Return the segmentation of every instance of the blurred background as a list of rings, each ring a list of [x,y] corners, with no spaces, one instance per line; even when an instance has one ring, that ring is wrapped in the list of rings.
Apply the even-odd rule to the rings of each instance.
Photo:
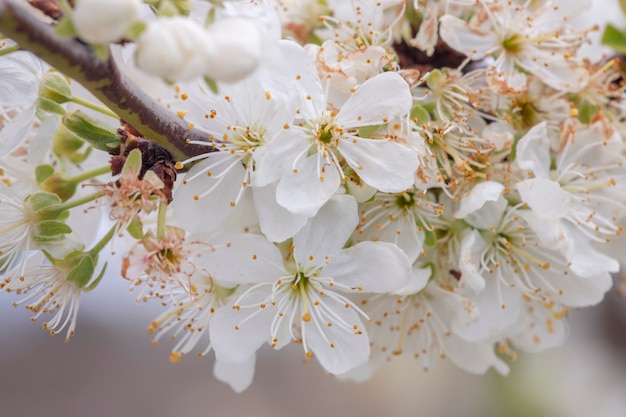
[[[314,362],[304,363],[301,345],[277,352],[263,349],[258,356],[255,379],[247,391],[239,395],[212,377],[213,358],[189,355],[176,364],[170,363],[168,354],[173,344],[165,337],[158,346],[151,346],[147,326],[160,312],[159,305],[137,305],[124,280],[103,280],[98,290],[83,297],[76,336],[68,343],[63,342],[64,335],[52,337],[41,329],[41,321],[30,324],[27,310],[11,308],[13,297],[0,293],[0,416],[93,417],[132,416],[239,417],[379,416],[532,417],[622,417],[626,415],[626,300],[611,292],[601,306],[573,312],[569,318],[570,335],[563,347],[538,354],[521,354],[508,377],[501,377],[493,372],[483,376],[475,376],[455,368],[449,361],[441,360],[427,374],[408,359],[396,359],[365,384],[338,382]]]

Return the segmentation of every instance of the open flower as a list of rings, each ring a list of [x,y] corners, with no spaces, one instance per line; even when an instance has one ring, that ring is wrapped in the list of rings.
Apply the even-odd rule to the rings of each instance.
[[[351,298],[357,293],[381,293],[394,290],[406,284],[409,278],[410,266],[408,259],[395,245],[381,242],[364,242],[345,249],[341,249],[357,224],[356,202],[350,196],[337,196],[330,200],[306,226],[294,236],[293,243],[285,259],[274,246],[249,249],[237,241],[208,257],[217,277],[228,270],[239,272],[224,277],[240,284],[250,284],[240,287],[232,307],[219,310],[210,324],[210,332],[217,358],[228,363],[245,362],[265,341],[278,350],[291,340],[301,343],[307,357],[315,355],[327,372],[341,374],[366,362],[369,356],[369,340],[362,322],[369,319]]]
[[[451,15],[446,15],[441,18],[440,36],[449,46],[476,61],[492,55],[496,59],[491,67],[492,73],[489,79],[494,90],[502,94],[517,94],[527,89],[527,78],[524,71],[535,75],[548,85],[556,89],[573,91],[581,88],[587,84],[588,72],[574,56],[575,52],[585,39],[585,32],[575,30],[567,24],[568,18],[577,13],[588,4],[588,0],[565,1],[548,2],[533,10],[513,2],[490,3],[482,0],[484,11],[475,15],[469,23]]]
[[[385,125],[395,118],[403,117],[409,113],[412,102],[408,85],[398,73],[386,72],[373,77],[366,81],[351,95],[338,112],[326,109],[326,98],[318,78],[296,77],[296,86],[306,99],[299,113],[300,123],[285,127],[268,146],[259,161],[257,179],[261,185],[279,180],[276,192],[277,202],[291,212],[313,216],[329,199],[336,192],[346,175],[344,169],[349,168],[367,185],[384,192],[400,192],[412,186],[418,163],[417,154],[411,149],[395,140],[391,135],[380,137],[362,137],[358,128]]]

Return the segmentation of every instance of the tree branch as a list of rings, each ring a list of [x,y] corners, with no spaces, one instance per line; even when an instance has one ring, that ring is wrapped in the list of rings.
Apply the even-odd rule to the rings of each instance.
[[[121,72],[111,57],[106,61],[99,60],[90,46],[75,39],[67,39],[57,36],[52,26],[40,20],[24,6],[12,0],[0,0],[0,32],[63,73],[81,84],[121,118],[144,136],[170,153],[174,161],[181,161],[193,156],[213,151],[215,148],[189,144],[186,140],[199,141],[206,141],[207,137],[200,132],[188,129],[186,122],[144,92]]]

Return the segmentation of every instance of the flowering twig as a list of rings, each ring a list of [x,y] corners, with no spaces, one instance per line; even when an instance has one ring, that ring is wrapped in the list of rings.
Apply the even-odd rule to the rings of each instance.
[[[207,152],[207,147],[188,143],[188,139],[192,141],[206,141],[204,135],[199,132],[188,129],[187,124],[176,115],[165,108],[154,99],[140,89],[130,80],[122,74],[111,57],[106,61],[99,60],[91,47],[77,40],[61,38],[55,34],[53,27],[40,20],[23,7],[10,0],[0,0],[0,32],[17,42],[21,47],[35,54],[48,63],[81,84],[105,104],[122,119],[132,126],[144,136],[168,151],[175,161],[181,160]]]

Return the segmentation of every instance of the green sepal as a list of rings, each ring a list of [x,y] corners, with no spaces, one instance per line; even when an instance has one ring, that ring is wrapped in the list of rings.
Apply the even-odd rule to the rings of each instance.
[[[130,236],[137,240],[139,240],[143,238],[144,237],[143,226],[138,216],[134,216],[127,228],[127,232],[131,235]]]
[[[99,60],[103,61],[107,61],[109,58],[109,48],[107,44],[91,44],[93,50]]]
[[[98,276],[87,286],[85,288],[86,291],[91,291],[97,287],[97,286],[101,281],[105,274],[108,264],[106,261]]]
[[[137,173],[141,170],[142,164],[142,159],[141,152],[137,149],[133,149],[128,155],[121,172],[121,175],[132,173],[132,172]]]
[[[63,37],[77,37],[77,32],[70,17],[64,17],[56,23],[55,28],[55,32],[58,36]]]
[[[64,107],[56,102],[48,98],[44,97],[40,97],[37,104],[37,108],[36,113],[37,117],[41,120],[45,119],[48,115],[55,114],[63,116],[67,113]]]
[[[44,220],[37,222],[36,226],[36,230],[33,237],[33,240],[40,243],[58,241],[64,239],[66,234],[73,232],[71,228],[63,222],[55,220]]]
[[[75,256],[80,258],[73,268],[69,272],[66,279],[77,287],[83,289],[91,281],[95,268],[98,259],[93,259],[92,255],[84,253],[81,253]],[[72,254],[63,261],[68,261]]]
[[[207,14],[205,20],[205,27],[207,27],[214,23],[215,22],[216,14],[216,10],[215,8],[211,8],[211,9]]]
[[[42,191],[53,193],[59,196],[64,203],[66,201],[74,195],[77,188],[77,183],[67,174],[62,172],[58,172],[51,176],[41,183],[40,182],[40,187]]]
[[[431,71],[426,80],[426,83],[429,88],[433,90],[439,90],[445,82],[445,77],[441,71],[436,69],[432,71]]]
[[[437,242],[437,237],[435,232],[428,227],[423,227],[424,232],[425,234],[425,238],[424,243],[427,247],[431,247],[431,248],[435,246]]]
[[[619,5],[622,10],[623,13],[626,14],[626,0],[618,0]]]
[[[25,200],[31,208],[32,212],[36,215],[48,209],[53,206],[60,204],[62,202],[59,196],[55,194],[47,192],[38,192],[28,196]]]
[[[430,114],[422,105],[417,105],[412,108],[410,115],[411,120],[415,122],[419,126],[427,124],[432,120]]]
[[[583,123],[588,124],[594,115],[598,113],[599,111],[598,107],[589,102],[590,101],[584,100],[579,109],[578,116],[579,121]]]
[[[359,127],[359,132],[358,136],[364,138],[368,138],[373,137],[376,132],[380,129],[381,125],[375,125],[373,126],[367,126]]]
[[[45,74],[42,88],[40,91],[40,97],[49,99],[59,104],[62,104],[71,101],[73,97],[70,87],[68,78],[56,70],[50,70]]]
[[[65,158],[75,164],[81,163],[89,156],[92,149],[85,141],[75,134],[62,124],[58,129],[52,140],[52,151],[54,155],[60,158]],[[80,149],[84,149],[82,153]]]
[[[117,129],[107,125],[101,121],[92,117],[80,110],[75,111],[67,114],[63,119],[63,125],[78,137],[84,140],[96,149],[103,151],[108,152],[120,145],[121,141]]]
[[[601,40],[602,44],[611,48],[620,53],[626,53],[626,34],[621,31],[610,24],[607,24]],[[621,0],[620,4],[624,1]]]
[[[218,94],[218,86],[216,81],[208,77],[204,77],[204,81],[205,83],[209,88],[212,93],[217,94]]]
[[[41,164],[43,165],[38,165],[35,169],[35,175],[36,181],[39,185],[55,173],[55,168],[52,166],[48,164]]]
[[[146,23],[142,21],[138,21],[133,24],[126,30],[125,35],[124,37],[131,40],[137,40],[147,27]]]

